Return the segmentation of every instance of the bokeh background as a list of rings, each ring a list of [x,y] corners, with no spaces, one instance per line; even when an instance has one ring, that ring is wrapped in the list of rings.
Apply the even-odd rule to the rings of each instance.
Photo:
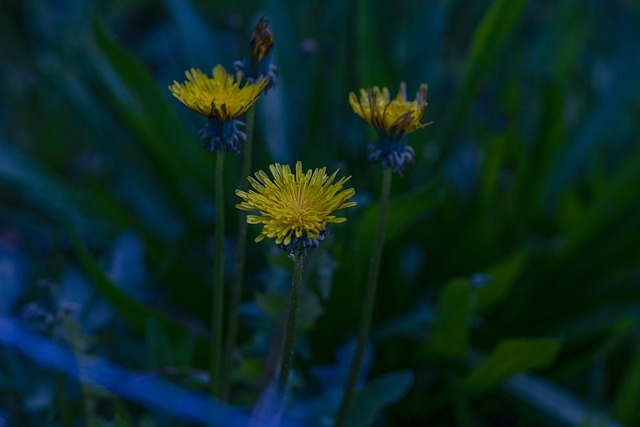
[[[305,168],[326,167],[351,175],[359,206],[345,212],[349,222],[332,226],[329,238],[312,254],[307,271],[289,420],[311,426],[330,426],[346,377],[364,293],[364,280],[377,211],[380,169],[366,163],[366,147],[376,136],[348,107],[348,92],[373,85],[396,87],[405,80],[411,97],[423,81],[430,86],[424,121],[434,123],[409,137],[417,155],[414,168],[394,179],[372,342],[350,426],[640,426],[640,166],[640,3],[630,0],[258,1],[1,1],[0,8],[0,319],[0,426],[67,426],[190,425],[196,421],[166,410],[172,403],[150,391],[148,403],[102,383],[87,370],[52,368],[36,343],[51,342],[80,360],[102,360],[143,377],[163,378],[196,393],[204,389],[215,207],[213,200],[213,155],[204,154],[197,137],[204,120],[173,99],[166,87],[194,66],[209,72],[218,62],[231,71],[233,61],[244,57],[251,28],[261,15],[269,18],[276,41],[273,61],[279,68],[278,85],[258,102],[253,170],[301,159]],[[239,342],[229,404],[248,414],[262,388],[290,283],[291,261],[270,242],[249,243]],[[227,274],[231,278],[238,220],[234,190],[242,185],[240,156],[227,159]],[[9,325],[46,340],[20,347]]]

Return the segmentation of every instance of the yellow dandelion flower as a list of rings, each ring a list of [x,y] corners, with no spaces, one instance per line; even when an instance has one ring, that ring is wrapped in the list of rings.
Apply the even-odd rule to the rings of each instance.
[[[235,205],[238,209],[249,211],[258,211],[261,215],[247,215],[248,224],[263,224],[263,229],[255,241],[259,242],[266,237],[275,239],[275,243],[282,246],[287,252],[291,252],[317,246],[324,237],[328,223],[340,223],[346,221],[346,218],[333,215],[334,211],[354,206],[356,202],[347,202],[355,193],[353,188],[342,190],[343,186],[351,177],[344,177],[335,182],[338,170],[331,175],[326,175],[326,168],[310,170],[303,174],[302,163],[297,161],[294,175],[288,165],[275,164],[270,166],[273,181],[261,170],[255,174],[256,179],[247,177],[254,190],[246,192],[236,189],[236,194],[245,201]]]
[[[248,111],[255,103],[267,83],[262,79],[253,84],[249,84],[242,87],[233,75],[227,73],[223,65],[217,65],[213,70],[212,79],[198,69],[193,68],[185,73],[188,80],[183,83],[175,82],[168,88],[178,100],[191,109],[206,117],[214,117],[221,121],[226,121],[238,118]]]
[[[359,99],[353,91],[349,95],[349,101],[354,112],[366,121],[378,131],[398,135],[404,135],[426,126],[420,122],[425,110],[427,93],[427,84],[422,84],[417,92],[415,101],[408,101],[406,95],[406,85],[403,81],[400,86],[397,96],[391,100],[387,86],[380,89],[376,86],[366,90],[361,88]]]
[[[361,89],[359,98],[353,91],[349,95],[349,102],[354,112],[372,126],[378,133],[379,137],[377,143],[371,146],[368,158],[369,162],[381,162],[383,167],[392,167],[396,171],[401,172],[405,165],[413,162],[414,152],[412,147],[406,146],[406,138],[409,133],[428,125],[421,122],[427,102],[427,84],[421,84],[413,101],[408,100],[406,94],[406,84],[402,82],[396,97],[391,99],[387,86],[381,89],[377,86],[366,89]]]
[[[240,79],[228,74],[222,65],[217,65],[213,70],[211,78],[198,69],[193,68],[185,72],[187,79],[183,84],[176,81],[168,88],[177,99],[191,109],[208,118],[209,122],[200,132],[201,142],[207,152],[218,150],[237,153],[246,139],[246,135],[238,129],[238,125],[244,124],[236,120],[245,113],[254,105],[262,91],[266,88],[268,82],[264,79],[259,79],[254,83],[240,85]]]

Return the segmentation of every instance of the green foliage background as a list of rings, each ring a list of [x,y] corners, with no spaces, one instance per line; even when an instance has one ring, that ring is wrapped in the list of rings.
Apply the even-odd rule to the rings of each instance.
[[[297,355],[293,414],[313,426],[333,417],[349,360],[346,345],[356,334],[376,213],[380,171],[365,162],[366,145],[376,136],[348,107],[348,92],[372,85],[389,86],[392,93],[403,80],[411,93],[424,81],[430,85],[425,120],[434,124],[409,136],[417,155],[414,168],[394,180],[369,366],[349,425],[437,426],[640,425],[640,273],[640,150],[638,139],[640,104],[640,4],[626,0],[336,1],[203,2],[175,0],[127,2],[25,0],[0,3],[0,316],[15,316],[44,293],[53,293],[54,304],[77,302],[75,315],[49,336],[83,354],[102,357],[131,370],[166,373],[174,365],[192,368],[172,380],[198,391],[206,364],[206,332],[209,313],[213,224],[213,156],[204,154],[197,139],[203,120],[173,99],[166,87],[193,66],[207,71],[220,62],[230,71],[233,61],[244,56],[250,29],[260,16],[267,15],[277,42],[273,61],[279,68],[278,85],[258,102],[254,170],[302,159],[305,168],[326,167],[351,175],[358,202],[310,259]],[[290,281],[291,262],[270,243],[249,244],[240,344],[231,404],[250,409],[259,393]],[[76,383],[49,371],[32,381],[38,369],[28,358],[0,345],[0,421],[22,425],[71,425],[82,416],[80,397],[63,392]],[[93,424],[104,425],[179,425],[180,420],[169,420],[114,395],[84,389]],[[227,159],[227,273],[232,271],[237,219],[234,190],[242,185],[241,156]],[[48,404],[33,405],[35,393]]]

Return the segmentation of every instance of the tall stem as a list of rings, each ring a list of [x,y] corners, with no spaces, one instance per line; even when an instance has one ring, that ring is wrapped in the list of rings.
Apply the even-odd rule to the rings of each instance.
[[[246,255],[246,251],[247,231],[248,225],[246,221],[246,212],[240,210],[238,216],[238,229],[235,258],[234,273],[234,278],[231,290],[226,341],[225,345],[223,377],[223,383],[222,398],[226,401],[228,395],[233,351],[236,345],[238,331],[239,317],[239,306],[242,295],[243,284],[244,280],[244,267]],[[252,144],[255,116],[255,107],[247,111],[246,120],[246,141],[244,145],[242,172],[243,182],[241,189],[246,190],[248,181],[246,179],[251,173],[251,160]]]
[[[284,347],[278,383],[278,393],[281,397],[285,392],[292,365],[294,350],[294,344],[299,308],[299,299],[303,274],[304,259],[305,257],[304,251],[298,251],[296,255],[293,276],[293,280],[290,299],[288,318],[286,327]]]
[[[210,388],[210,395],[218,397],[221,393],[222,347],[222,336],[224,285],[224,231],[225,227],[224,208],[224,152],[216,151],[215,192],[216,213],[215,230],[214,275],[213,279],[211,333],[210,341],[211,345]]]
[[[392,168],[384,168],[383,173],[379,210],[376,234],[374,238],[373,249],[370,260],[363,309],[362,307],[360,326],[356,351],[352,363],[347,384],[339,410],[335,425],[337,427],[344,425],[353,395],[356,382],[359,375],[364,352],[370,333],[373,311],[375,304],[384,239],[385,224],[391,185],[392,173]]]

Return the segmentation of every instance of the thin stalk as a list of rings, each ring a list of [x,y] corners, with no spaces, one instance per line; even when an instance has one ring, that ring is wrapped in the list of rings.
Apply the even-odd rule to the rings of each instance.
[[[385,225],[392,177],[392,168],[384,168],[383,173],[377,228],[373,245],[373,250],[370,260],[364,302],[362,309],[359,332],[356,351],[352,363],[346,387],[336,420],[335,426],[340,427],[345,423],[349,408],[353,395],[356,382],[360,372],[364,351],[369,338],[373,312],[377,290],[382,252],[383,250]]]
[[[85,384],[84,379],[81,378],[81,380],[79,383],[81,398],[81,404],[85,419],[85,425],[89,426],[93,426],[95,422],[93,415],[95,408],[92,400],[89,394],[88,388]],[[77,360],[81,364],[79,357]],[[62,396],[66,395],[62,392]],[[69,423],[69,425],[73,425],[73,423]]]
[[[73,427],[74,417],[72,413],[71,403],[70,399],[65,391],[68,386],[65,382],[66,378],[63,374],[58,372],[55,376],[55,388],[57,392],[54,396],[56,396],[55,402],[60,414],[61,424],[64,427]],[[94,425],[91,412],[87,409],[85,390],[82,382],[82,378],[80,378],[79,384],[81,395],[81,399],[80,401],[83,407],[83,410],[85,425],[90,426]]]
[[[221,392],[222,349],[223,315],[224,281],[224,231],[225,227],[224,208],[224,187],[223,183],[224,173],[224,152],[216,152],[215,189],[216,216],[215,227],[214,275],[213,279],[211,331],[211,335],[210,339],[211,345],[210,386],[210,394],[216,397],[220,396]]]
[[[296,254],[289,308],[288,318],[286,326],[284,347],[280,372],[278,380],[278,394],[283,397],[287,385],[291,370],[294,351],[294,344],[299,308],[299,299],[303,274],[304,259],[305,257],[304,251],[299,251]]]
[[[246,255],[246,247],[248,223],[246,221],[246,212],[240,210],[238,217],[238,229],[235,258],[234,273],[234,278],[231,290],[227,331],[224,356],[223,383],[222,398],[225,402],[229,393],[230,377],[233,351],[236,345],[237,339],[239,319],[239,306],[242,294],[244,278],[244,267]],[[251,160],[252,144],[255,116],[255,108],[251,108],[247,113],[246,118],[246,141],[244,145],[243,155],[242,174],[243,179],[241,189],[246,190],[248,186],[246,178],[251,174]]]

